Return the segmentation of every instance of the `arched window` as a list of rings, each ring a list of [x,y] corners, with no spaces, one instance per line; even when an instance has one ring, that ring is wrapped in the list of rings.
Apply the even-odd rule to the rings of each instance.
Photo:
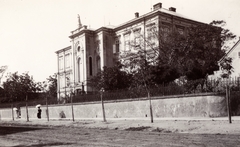
[[[78,66],[77,72],[78,70],[77,74],[78,72],[77,78],[78,76],[78,82],[80,82],[81,70],[80,66],[81,68],[81,58],[79,58],[78,60],[78,64],[77,68]]]
[[[101,70],[101,66],[100,57],[98,55],[96,59],[97,65],[97,70]]]
[[[92,57],[89,57],[89,75],[92,76]]]

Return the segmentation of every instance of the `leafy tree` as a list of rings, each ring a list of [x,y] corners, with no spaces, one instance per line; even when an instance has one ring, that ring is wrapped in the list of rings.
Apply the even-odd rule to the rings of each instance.
[[[205,24],[204,24],[194,27],[190,27],[189,30],[187,38],[186,36],[186,41],[189,45],[188,44],[187,52],[185,52],[185,56],[184,61],[182,68],[183,69],[182,73],[190,80],[194,80],[204,78],[219,69],[219,67],[218,62],[225,53],[225,51],[227,48],[227,42],[235,38],[235,34],[234,36],[230,31],[225,29],[219,26],[225,25],[225,21],[214,21],[209,24],[211,25]]]
[[[128,88],[131,82],[131,75],[126,72],[121,70],[122,66],[118,61],[115,66],[111,67],[104,67],[103,70],[98,72],[97,75],[90,79],[90,81],[91,85],[95,87],[95,88],[99,90],[99,89],[103,88],[107,91],[108,90],[112,90],[123,89]]]
[[[1,66],[0,69],[0,83],[1,85],[1,80],[8,67],[9,66]]]
[[[5,93],[4,89],[1,87],[0,88],[0,98],[3,97],[4,97]]]
[[[48,80],[47,78],[48,84],[48,88],[47,92],[48,92],[50,96],[55,97],[57,97],[57,74],[53,74],[55,75],[49,76]]]
[[[206,80],[207,76],[211,74],[215,71],[219,69],[218,61],[225,53],[225,51],[228,47],[228,42],[234,39],[236,37],[228,30],[223,28],[225,21],[214,21],[209,24],[200,24],[196,26],[188,27],[186,33],[181,33],[178,29],[173,27],[169,28],[165,28],[153,26],[149,29],[151,33],[150,37],[139,33],[135,39],[131,43],[131,50],[125,51],[121,53],[121,57],[125,60],[123,63],[130,72],[134,75],[141,73],[142,78],[137,78],[139,84],[141,84],[144,77],[145,82],[150,85],[168,83],[183,76],[186,77],[187,82],[188,81],[200,79],[204,80],[198,80],[203,87],[203,84]],[[199,85],[195,83],[194,85]]]
[[[234,68],[233,67],[231,64],[232,64],[232,58],[228,57],[227,57],[223,59],[221,63],[220,61],[220,65],[222,72],[221,77],[224,78],[229,78],[231,74],[232,73]]]
[[[145,36],[140,32],[137,34],[134,32],[138,39],[135,38],[130,44],[130,50],[124,51],[121,52],[121,57],[123,60],[123,64],[125,68],[136,77],[139,74],[141,78],[136,78],[135,85],[138,83],[137,85],[149,85],[147,86],[158,84],[167,83],[172,81],[180,76],[178,69],[179,68],[177,62],[180,57],[184,56],[184,49],[187,45],[184,41],[186,37],[182,35],[176,31],[163,28],[156,28],[156,26],[153,26],[148,29],[149,35]],[[180,50],[182,52],[176,52]]]
[[[27,93],[32,93],[30,92],[36,93],[34,92],[40,91],[40,89],[36,87],[36,83],[32,80],[34,79],[27,74],[29,73],[24,73],[21,75],[20,75],[16,72],[14,73],[8,73],[7,78],[7,80],[3,83],[3,87],[5,91],[6,95],[9,99],[9,101],[16,101],[25,100],[25,97]]]

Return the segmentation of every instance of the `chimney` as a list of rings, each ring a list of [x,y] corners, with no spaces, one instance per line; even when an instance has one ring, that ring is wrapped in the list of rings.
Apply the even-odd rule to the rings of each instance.
[[[162,3],[158,3],[154,5],[153,6],[153,10],[156,10],[162,8]]]
[[[137,11],[135,14],[135,18],[138,18],[139,17],[139,13]]]
[[[87,29],[87,26],[85,25],[82,26],[84,27],[82,28]]]
[[[176,12],[176,8],[172,7],[170,7],[169,10],[173,12]]]

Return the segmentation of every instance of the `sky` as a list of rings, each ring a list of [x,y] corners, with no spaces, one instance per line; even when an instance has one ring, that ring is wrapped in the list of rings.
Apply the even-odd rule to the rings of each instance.
[[[56,51],[71,45],[69,37],[71,33],[70,32],[76,29],[78,25],[78,15],[79,13],[83,25],[96,29],[106,25],[112,25],[117,26],[134,18],[134,13],[138,11],[140,16],[151,11],[153,5],[157,3],[161,2],[163,8],[175,7],[177,12],[189,18],[205,23],[209,23],[213,20],[223,20],[227,22],[226,28],[238,36],[240,36],[240,0],[0,0],[0,66],[8,65],[6,73],[11,72],[17,72],[21,74],[29,71],[29,76],[33,76],[34,81],[39,82],[45,81],[50,76],[57,72],[57,58]]]

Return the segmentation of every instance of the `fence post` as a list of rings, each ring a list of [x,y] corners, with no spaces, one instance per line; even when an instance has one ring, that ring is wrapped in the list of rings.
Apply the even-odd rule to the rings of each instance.
[[[103,95],[104,89],[102,88],[101,87],[100,94],[102,107],[103,117],[103,121],[106,122],[105,112],[103,99]]]
[[[48,94],[46,97],[46,102],[47,114],[47,121],[49,121],[49,117],[48,106]]]
[[[70,95],[71,99],[71,103],[72,115],[72,121],[76,121],[74,119],[74,112],[72,99],[73,95],[71,93]]]
[[[153,114],[152,109],[151,98],[149,90],[148,92],[148,96],[150,107],[150,111],[151,123],[153,123]]]
[[[27,123],[29,120],[28,107],[28,94],[26,92],[26,111]]]
[[[11,104],[12,115],[12,119],[14,122],[14,113],[13,108],[13,104]]]
[[[230,91],[228,83],[227,84],[226,89],[226,93],[227,107],[228,117],[229,123],[232,123],[231,118],[231,109],[230,96]]]

